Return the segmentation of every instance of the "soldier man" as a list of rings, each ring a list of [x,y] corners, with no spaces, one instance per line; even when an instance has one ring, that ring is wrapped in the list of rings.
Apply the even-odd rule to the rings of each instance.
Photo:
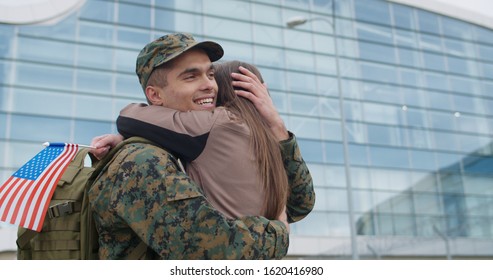
[[[125,145],[117,154],[89,191],[90,201],[99,235],[100,250],[99,255],[101,259],[123,259],[134,257],[134,253],[143,243],[147,248],[146,258],[157,259],[280,259],[287,253],[289,228],[287,221],[293,222],[307,215],[313,207],[314,199],[312,182],[305,164],[300,158],[299,151],[293,137],[289,135],[281,120],[272,128],[282,135],[283,155],[291,186],[303,184],[295,180],[303,180],[310,185],[309,194],[298,194],[296,187],[292,188],[290,199],[308,198],[305,209],[288,209],[288,217],[284,214],[274,222],[261,217],[245,217],[234,220],[227,219],[210,205],[199,187],[179,170],[174,157],[166,151],[151,144],[137,143]],[[166,104],[156,104],[182,111],[193,110],[209,110],[214,108],[217,89],[212,63],[222,57],[223,53],[221,46],[213,42],[196,42],[191,35],[181,33],[164,36],[150,43],[142,50],[137,59],[137,74],[147,97],[152,94],[161,96]],[[160,69],[159,73],[166,76],[166,85],[162,88],[148,86],[148,81],[156,68]],[[100,138],[92,143],[97,146],[99,142],[109,144]]]

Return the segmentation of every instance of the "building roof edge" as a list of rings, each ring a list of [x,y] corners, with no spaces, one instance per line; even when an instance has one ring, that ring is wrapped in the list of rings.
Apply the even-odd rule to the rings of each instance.
[[[447,16],[458,19],[481,26],[486,28],[493,29],[493,16],[489,16],[470,10],[464,9],[460,7],[445,2],[433,0],[386,0],[388,1],[423,9],[432,12]]]

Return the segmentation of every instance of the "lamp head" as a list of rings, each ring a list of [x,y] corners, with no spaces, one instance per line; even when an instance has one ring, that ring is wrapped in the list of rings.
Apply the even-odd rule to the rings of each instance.
[[[307,22],[307,19],[305,17],[301,16],[294,16],[294,17],[289,18],[286,24],[289,28],[292,28],[296,26],[301,25]]]

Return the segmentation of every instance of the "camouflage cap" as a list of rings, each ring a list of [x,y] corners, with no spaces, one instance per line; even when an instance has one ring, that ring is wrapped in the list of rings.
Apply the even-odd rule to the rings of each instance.
[[[136,65],[136,71],[141,85],[145,92],[146,84],[153,70],[157,67],[169,61],[190,49],[195,47],[203,49],[208,55],[212,62],[216,61],[223,56],[224,52],[221,46],[215,42],[209,41],[197,42],[190,33],[176,33],[163,36],[149,43],[142,49],[137,58]]]

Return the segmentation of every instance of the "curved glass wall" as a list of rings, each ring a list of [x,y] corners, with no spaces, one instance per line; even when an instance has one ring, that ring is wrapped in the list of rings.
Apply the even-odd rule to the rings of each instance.
[[[288,128],[295,133],[315,181],[317,200],[315,210],[304,220],[291,226],[290,257],[351,258],[442,258],[448,255],[469,258],[492,258],[493,252],[493,30],[418,9],[381,0],[302,0],[252,1],[242,0],[172,1],[156,0],[138,1],[88,0],[77,12],[54,25],[38,26],[0,25],[0,178],[2,182],[40,149],[40,143],[47,141],[70,141],[86,144],[96,135],[115,132],[114,121],[120,109],[130,102],[146,102],[133,70],[136,55],[147,42],[169,32],[192,32],[197,39],[215,40],[223,45],[226,59],[237,59],[252,62],[260,68]],[[307,17],[307,23],[293,28],[286,27],[286,22],[294,16]],[[445,243],[453,243],[452,251],[445,251]]]

